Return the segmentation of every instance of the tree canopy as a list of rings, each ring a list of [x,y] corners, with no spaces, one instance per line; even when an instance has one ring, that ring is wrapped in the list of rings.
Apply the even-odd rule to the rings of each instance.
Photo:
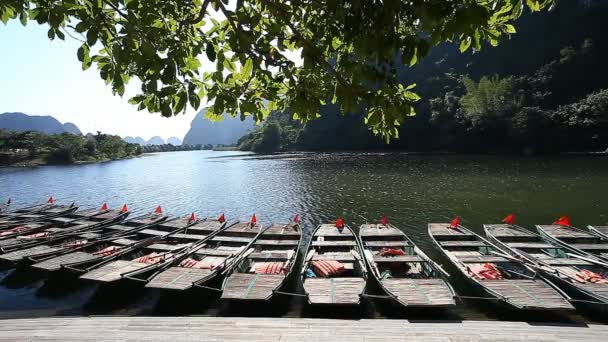
[[[140,108],[169,117],[186,110],[188,104],[197,110],[203,100],[207,101],[206,116],[217,120],[224,112],[234,116],[253,115],[258,123],[274,110],[289,110],[293,117],[304,123],[321,115],[320,109],[326,102],[339,105],[342,113],[364,112],[365,123],[374,133],[383,135],[387,140],[398,135],[398,126],[405,118],[414,114],[413,103],[419,99],[412,84],[404,86],[397,78],[396,69],[404,65],[414,65],[434,46],[447,41],[458,42],[461,51],[480,50],[485,41],[494,46],[504,37],[516,32],[513,22],[526,10],[537,11],[551,8],[558,0],[413,0],[409,1],[383,0],[318,1],[312,0],[3,0],[0,4],[0,18],[4,23],[18,19],[25,25],[29,20],[49,24],[48,38],[65,39],[66,34],[83,41],[76,54],[85,70],[96,64],[101,78],[121,97],[128,81],[133,78],[141,80],[141,92],[129,100]],[[211,62],[214,68],[205,71],[201,66],[204,60]],[[300,61],[289,57],[299,53]]]

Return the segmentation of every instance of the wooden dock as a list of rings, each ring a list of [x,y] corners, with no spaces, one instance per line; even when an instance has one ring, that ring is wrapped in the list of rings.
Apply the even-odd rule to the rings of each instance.
[[[580,341],[599,340],[608,335],[608,326],[592,324],[545,324],[518,322],[486,321],[415,322],[404,320],[371,319],[349,320],[286,318],[185,317],[85,317],[65,318],[56,318],[12,319],[0,321],[0,341],[149,341],[247,341],[251,342],[266,341],[346,341],[351,342],[428,341]]]

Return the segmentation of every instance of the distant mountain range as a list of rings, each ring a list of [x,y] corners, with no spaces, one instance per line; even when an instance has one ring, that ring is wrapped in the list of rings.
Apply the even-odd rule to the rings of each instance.
[[[141,137],[136,137],[134,138],[130,136],[126,136],[128,137],[124,137],[123,140],[128,143],[138,144],[142,145],[146,145],[146,141]]]
[[[151,138],[146,142],[146,145],[164,145],[165,143],[164,139],[159,136],[155,136]]]
[[[173,136],[173,137],[168,138],[167,141],[168,144],[171,144],[175,146],[182,145],[182,141],[178,138]]]
[[[81,134],[80,130],[74,123],[67,123],[63,124],[51,116],[35,116],[17,112],[5,113],[0,114],[0,129],[3,129],[13,131],[36,131],[48,134],[58,134],[66,132],[76,134]]]
[[[210,144],[215,145],[220,144],[229,145],[236,144],[239,138],[243,136],[248,131],[254,127],[254,123],[251,115],[244,121],[224,115],[222,121],[218,122],[212,122],[204,118],[204,111],[198,113],[192,121],[190,129],[184,138],[183,143],[191,145],[202,144]]]

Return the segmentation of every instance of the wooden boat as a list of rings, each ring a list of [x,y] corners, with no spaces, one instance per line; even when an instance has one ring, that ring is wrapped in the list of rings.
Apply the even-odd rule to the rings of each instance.
[[[63,236],[43,245],[48,248],[46,250],[39,247],[41,251],[31,251],[25,259],[30,263],[34,264],[30,267],[46,271],[59,271],[64,264],[71,264],[81,262],[101,261],[103,254],[111,255],[112,253],[99,252],[105,250],[107,251],[112,250],[118,251],[120,246],[113,244],[115,240],[121,239],[144,229],[149,228],[166,219],[168,217],[160,213],[152,212],[115,224],[100,226],[93,230],[88,230]]]
[[[218,277],[235,262],[242,253],[248,249],[261,231],[261,226],[257,224],[253,225],[245,222],[239,223],[238,222],[228,226],[212,238],[195,246],[178,257],[161,271],[154,275],[146,285],[146,287],[181,291],[189,289],[195,286],[204,288],[207,284]]]
[[[608,226],[589,225],[588,228],[591,233],[604,239],[608,240]]]
[[[299,224],[289,223],[291,224],[273,224],[266,228],[255,240],[253,244],[226,273],[222,286],[223,291],[221,297],[222,299],[248,301],[259,301],[270,300],[274,293],[282,287],[293,272],[298,254],[302,236]]]
[[[31,214],[39,212],[45,209],[51,208],[54,204],[46,202],[48,203],[40,203],[25,207],[17,208],[12,210],[8,210],[8,206],[4,212],[0,212],[0,221],[17,216],[25,214]]]
[[[115,282],[122,279],[123,275],[147,267],[151,264],[162,262],[173,256],[172,252],[186,248],[194,241],[199,240],[194,236],[180,233],[198,222],[190,220],[190,214],[155,224],[153,227],[138,231],[131,235],[112,240],[110,246],[100,251],[101,259],[93,260],[62,265],[68,270],[85,273],[79,277],[82,279],[105,283]]]
[[[361,249],[356,236],[348,225],[340,229],[333,224],[321,224],[314,231],[308,247],[301,273],[302,283],[310,304],[333,305],[359,305],[361,296],[364,292],[367,278],[367,270],[362,255]],[[324,275],[319,271],[323,269]],[[329,271],[325,272],[327,266]]]
[[[59,253],[70,248],[75,248],[87,242],[82,238],[76,234],[93,229],[103,230],[105,226],[110,225],[125,218],[129,213],[117,210],[100,210],[96,215],[91,212],[83,213],[84,217],[88,218],[74,221],[68,221],[61,225],[52,225],[36,233],[28,235],[23,235],[12,239],[0,241],[5,254],[0,255],[0,261],[6,263],[15,264],[26,260],[31,257],[41,257],[48,256]]]
[[[207,218],[199,221],[195,224],[187,228],[183,233],[174,234],[178,236],[183,236],[192,242],[183,248],[168,252],[167,256],[163,261],[155,263],[143,268],[123,274],[123,278],[140,282],[147,283],[157,275],[167,268],[171,266],[175,260],[180,259],[182,255],[186,255],[195,248],[215,236],[226,227],[226,221],[221,222],[215,219]]]
[[[591,234],[590,232],[570,226],[568,227],[553,224],[551,225],[536,225],[536,228],[540,235],[546,240],[563,247],[569,247],[574,249],[579,253],[587,255],[591,257],[598,258],[604,262],[608,262],[608,239],[603,238],[602,236]]]
[[[46,220],[60,216],[69,215],[79,208],[73,203],[66,205],[47,203],[33,206],[28,209],[21,209],[11,213],[7,213],[7,215],[0,215],[0,229],[4,230],[5,229],[14,227],[23,223]]]
[[[63,235],[85,230],[92,229],[115,222],[124,218],[128,213],[117,210],[99,209],[88,209],[63,216],[54,218],[41,222],[24,223],[18,226],[0,232],[0,252],[5,253],[0,259],[9,260],[6,254],[19,250],[35,246]]]
[[[449,275],[423,252],[401,231],[391,224],[363,224],[359,230],[359,234],[369,271],[382,289],[397,302],[406,307],[446,308],[455,306],[455,293],[447,279]]]
[[[543,310],[561,311],[572,310],[575,308],[569,303],[570,298],[540,274],[522,262],[510,256],[488,240],[460,225],[452,229],[449,223],[430,223],[428,227],[429,234],[436,245],[443,253],[477,289],[485,293],[488,298],[513,308],[524,310]]]
[[[587,300],[598,303],[608,304],[608,265],[593,261],[569,247],[563,247],[543,240],[541,236],[522,227],[516,225],[500,224],[485,224],[484,229],[489,240],[497,244],[512,255],[523,259],[532,264],[547,277],[563,287],[571,293],[575,294],[577,299]],[[604,276],[604,281],[590,277],[588,272]]]

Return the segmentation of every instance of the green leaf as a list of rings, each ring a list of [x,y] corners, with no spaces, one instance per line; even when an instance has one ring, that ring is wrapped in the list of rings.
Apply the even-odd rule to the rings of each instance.
[[[209,43],[207,45],[206,52],[207,58],[212,62],[214,62],[216,59],[216,52],[214,47],[213,44]]]
[[[225,58],[223,62],[224,67],[230,71],[230,72],[234,72],[236,67],[234,62],[232,62],[229,58]]]
[[[93,28],[90,28],[86,35],[87,40],[87,44],[90,46],[92,46],[97,42],[98,36],[98,32],[96,28],[95,27],[91,27]]]
[[[48,30],[47,35],[50,40],[54,40],[55,36],[55,30],[52,28]]]
[[[516,30],[514,26],[510,24],[506,24],[505,27],[505,32],[513,34],[514,33],[516,33]]]
[[[461,53],[462,53],[468,50],[471,45],[472,41],[471,37],[468,36],[463,39],[461,39],[459,49]]]

